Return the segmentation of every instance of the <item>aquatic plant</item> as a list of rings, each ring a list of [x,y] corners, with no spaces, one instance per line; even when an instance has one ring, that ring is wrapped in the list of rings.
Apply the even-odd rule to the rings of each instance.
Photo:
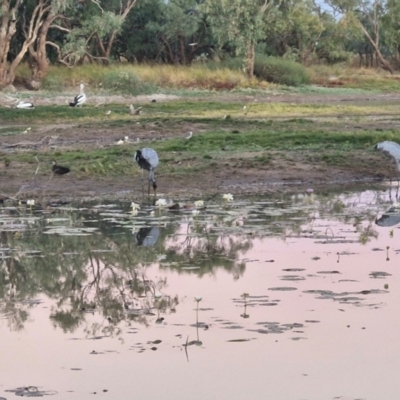
[[[233,195],[229,193],[227,194],[223,194],[223,199],[226,203],[234,201],[233,200]]]
[[[139,210],[140,210],[140,205],[134,202],[132,202],[131,205],[132,211],[131,209],[131,213],[134,217],[135,216],[137,215]]]
[[[244,304],[244,309],[243,313],[240,316],[243,318],[249,318],[249,314],[247,314],[247,299],[249,295],[248,293],[244,293],[240,296],[243,298]]]
[[[198,296],[197,296],[194,298],[197,303],[196,314],[196,325],[198,328],[198,318],[199,304],[202,299],[202,297]]]
[[[34,199],[31,199],[27,200],[27,205],[31,207],[30,208],[32,211],[32,207],[35,205],[35,201]]]
[[[160,207],[158,208],[164,207],[168,204],[167,203],[166,199],[158,199],[155,204],[155,206]]]
[[[194,202],[195,207],[198,208],[203,207],[204,205],[204,201],[202,200],[198,200]]]

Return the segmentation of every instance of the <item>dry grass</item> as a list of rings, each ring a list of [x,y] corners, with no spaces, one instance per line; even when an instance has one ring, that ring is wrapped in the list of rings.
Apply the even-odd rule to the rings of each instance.
[[[187,88],[194,88],[210,90],[230,90],[234,88],[255,88],[260,87],[260,83],[255,79],[249,79],[244,73],[226,68],[216,69],[210,69],[203,65],[198,65],[190,67],[165,65],[134,65],[122,64],[109,67],[97,65],[85,65],[72,69],[52,66],[45,83],[50,90],[53,84],[63,83],[64,88],[77,86],[82,82],[89,84],[92,88],[97,87],[101,89],[102,83],[107,75],[112,71],[117,74],[127,74],[134,75],[144,83],[159,87],[176,89]],[[25,66],[21,66],[20,71],[25,71]],[[265,82],[262,86],[266,86]]]
[[[388,72],[379,68],[358,68],[340,64],[341,65],[327,66],[312,66],[308,68],[311,78],[311,82],[314,84],[324,86],[338,86],[368,90],[391,91],[400,91],[400,74],[398,73],[392,75]]]
[[[248,88],[253,89],[276,89],[276,85],[255,79],[249,79],[242,71],[222,66],[216,66],[209,67],[205,64],[199,64],[188,67],[184,66],[115,64],[108,67],[94,64],[85,64],[85,65],[71,69],[60,66],[51,66],[49,73],[45,80],[43,88],[52,91],[66,90],[78,87],[82,81],[90,86],[92,91],[104,90],[103,84],[110,75],[124,75],[136,77],[141,83],[160,88],[178,89],[227,90]],[[391,75],[382,69],[372,68],[359,68],[344,64],[338,64],[331,66],[323,65],[311,66],[307,68],[311,80],[311,84],[328,87],[339,87],[368,90],[383,91],[400,91],[400,74]],[[21,82],[31,74],[27,64],[21,64],[17,71],[17,81]]]

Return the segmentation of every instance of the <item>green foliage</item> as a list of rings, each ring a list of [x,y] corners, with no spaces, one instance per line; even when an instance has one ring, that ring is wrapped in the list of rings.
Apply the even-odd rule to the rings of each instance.
[[[50,91],[59,92],[60,92],[66,89],[66,81],[61,79],[57,75],[51,74],[52,75],[47,75],[42,83],[42,89]]]
[[[130,71],[109,70],[105,75],[103,79],[103,88],[116,92],[127,94],[136,95],[146,93],[151,93],[155,88],[151,85],[147,83],[142,82],[135,74]]]
[[[314,56],[315,48],[320,39],[321,35],[326,28],[323,18],[317,13],[313,12],[312,3],[304,1],[298,1],[288,0],[280,7],[275,7],[266,15],[264,31],[266,36],[265,40],[266,44],[266,52],[271,55],[281,56],[301,62],[310,62]]]
[[[231,57],[227,56],[221,60],[215,61],[217,60],[210,60],[205,63],[204,64],[208,70],[215,71],[225,70],[236,71],[242,73],[243,73],[243,59],[239,57]]]
[[[126,22],[123,26],[122,30],[118,37],[116,45],[119,53],[123,55],[128,61],[133,62],[135,61],[142,62],[159,59],[160,52],[162,54],[163,47],[158,38],[159,27],[162,26],[164,19],[164,10],[165,4],[160,0],[147,0],[145,1],[139,1],[135,7],[134,11],[128,14]]]
[[[305,67],[294,61],[281,58],[260,56],[257,55],[255,63],[254,73],[258,78],[274,83],[290,86],[299,86],[309,83],[309,76]]]

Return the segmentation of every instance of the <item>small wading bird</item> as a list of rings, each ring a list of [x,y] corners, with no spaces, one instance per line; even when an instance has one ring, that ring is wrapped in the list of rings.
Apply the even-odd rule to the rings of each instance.
[[[150,195],[150,183],[152,183],[153,188],[155,196],[157,187],[155,178],[154,174],[154,170],[159,166],[159,160],[157,152],[153,149],[149,148],[144,148],[141,150],[137,150],[135,153],[134,158],[137,163],[142,170],[149,171],[148,182],[148,195]]]
[[[19,102],[16,106],[16,108],[21,109],[34,109],[35,107],[33,103],[24,101],[19,101]]]
[[[74,97],[73,103],[72,101],[71,103],[70,101],[69,106],[73,107],[82,106],[82,104],[86,102],[87,98],[84,92],[84,84],[80,84],[80,94]]]
[[[384,141],[377,144],[376,143],[375,149],[376,149],[389,156],[393,159],[394,159],[398,173],[398,178],[397,176],[398,183],[400,183],[399,179],[400,165],[400,145],[394,142],[390,141]],[[390,177],[390,184],[391,182],[392,181]]]
[[[133,115],[139,115],[141,112],[142,107],[138,107],[136,110],[135,108],[132,103],[131,105],[130,103],[130,113]]]
[[[61,175],[65,174],[70,172],[70,169],[67,167],[62,166],[58,165],[57,165],[56,161],[54,161],[52,162],[53,166],[52,167],[52,171],[54,174]]]

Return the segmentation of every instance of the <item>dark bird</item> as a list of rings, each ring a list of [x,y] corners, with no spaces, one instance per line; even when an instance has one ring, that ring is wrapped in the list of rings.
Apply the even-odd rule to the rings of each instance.
[[[57,165],[56,161],[53,161],[52,172],[58,175],[62,175],[70,172],[70,169],[67,167],[62,166],[58,165]]]
[[[377,144],[376,143],[375,149],[380,151],[385,154],[391,157],[395,162],[398,173],[400,172],[400,145],[394,142],[390,141],[384,141]],[[399,182],[399,178],[398,176],[398,180]],[[391,183],[391,178],[390,181]]]
[[[71,102],[70,101],[69,106],[73,107],[82,106],[82,104],[86,102],[87,98],[84,92],[84,84],[80,84],[80,94],[76,95],[74,98],[73,102]]]
[[[154,170],[159,166],[159,160],[157,152],[153,149],[149,148],[144,148],[135,152],[134,159],[138,163],[139,167],[143,170],[149,171],[148,181],[148,195],[150,195],[150,184],[152,184],[155,196],[157,187],[155,178],[154,174]]]

